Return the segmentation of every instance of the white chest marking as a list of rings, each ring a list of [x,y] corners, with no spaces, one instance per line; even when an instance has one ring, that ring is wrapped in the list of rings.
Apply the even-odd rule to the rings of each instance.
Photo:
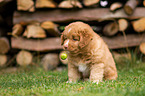
[[[83,72],[87,71],[87,65],[86,64],[82,64],[78,66],[78,70],[81,72]]]

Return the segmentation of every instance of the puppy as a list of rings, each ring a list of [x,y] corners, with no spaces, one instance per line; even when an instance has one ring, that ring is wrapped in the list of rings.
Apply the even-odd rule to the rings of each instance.
[[[117,71],[115,63],[111,53],[110,52],[107,45],[99,35],[95,33],[89,25],[82,22],[74,22],[65,27],[65,29],[61,36],[61,44],[63,45],[63,49],[68,51],[68,75],[69,81],[67,82],[75,82],[81,79],[89,77],[88,78],[93,82],[98,83],[98,82],[103,80],[103,77],[106,81],[106,79],[111,80],[115,80],[117,77]]]

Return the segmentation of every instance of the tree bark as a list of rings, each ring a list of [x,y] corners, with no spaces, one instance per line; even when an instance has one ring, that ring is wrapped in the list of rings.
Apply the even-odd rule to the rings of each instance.
[[[50,53],[50,51],[59,50],[61,49],[62,51],[61,41],[59,37],[51,38],[49,38],[41,40],[27,39],[20,37],[16,38],[12,37],[11,40],[11,42],[12,48],[21,49],[25,49],[33,51],[38,51],[42,52],[46,51],[44,52],[48,51],[47,52],[49,51]],[[140,42],[145,42],[145,33],[143,33],[143,37],[137,34],[129,34],[126,36],[127,40],[127,43],[124,39],[124,36],[120,35],[122,36],[117,36],[111,37],[113,38],[103,36],[102,39],[103,37],[103,39],[106,43],[110,49],[115,49],[128,47],[126,46],[127,44],[129,48],[130,47],[132,47],[140,45]]]
[[[16,11],[14,14],[13,20],[13,24],[16,24],[22,22],[28,22],[34,20],[38,21],[39,22],[50,21],[58,23],[59,23],[63,22],[62,23],[70,21],[68,22],[70,22],[78,20],[87,21],[95,21],[102,20],[110,18],[118,19],[119,18],[123,18],[131,20],[140,18],[145,16],[145,8],[141,7],[137,7],[139,8],[136,8],[135,12],[130,16],[126,15],[123,9],[117,10],[115,13],[111,12],[110,11],[108,8],[84,8],[80,10],[64,10],[60,9],[48,10],[47,11],[45,10],[37,11],[33,13],[20,12]]]

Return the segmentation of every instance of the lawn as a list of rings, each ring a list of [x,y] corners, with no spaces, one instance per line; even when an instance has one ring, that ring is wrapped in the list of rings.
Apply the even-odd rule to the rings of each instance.
[[[98,85],[94,83],[80,81],[76,83],[66,83],[67,79],[68,79],[67,74],[67,70],[66,70],[59,72],[55,71],[51,71],[47,72],[42,70],[41,68],[37,68],[30,71],[25,71],[14,73],[6,73],[0,74],[0,95],[4,95],[8,96],[12,95],[19,96],[31,96],[29,95],[36,96],[145,96],[145,63],[141,62],[137,62],[133,64],[136,65],[129,68],[128,68],[120,69],[118,71],[118,76],[119,76],[117,80],[113,82],[111,81],[104,81],[99,83]]]

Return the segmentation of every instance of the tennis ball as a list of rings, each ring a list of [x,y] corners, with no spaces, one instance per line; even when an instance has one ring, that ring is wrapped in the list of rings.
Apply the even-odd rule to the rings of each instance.
[[[65,60],[67,58],[67,54],[66,53],[62,53],[60,57],[61,57],[62,60]]]

